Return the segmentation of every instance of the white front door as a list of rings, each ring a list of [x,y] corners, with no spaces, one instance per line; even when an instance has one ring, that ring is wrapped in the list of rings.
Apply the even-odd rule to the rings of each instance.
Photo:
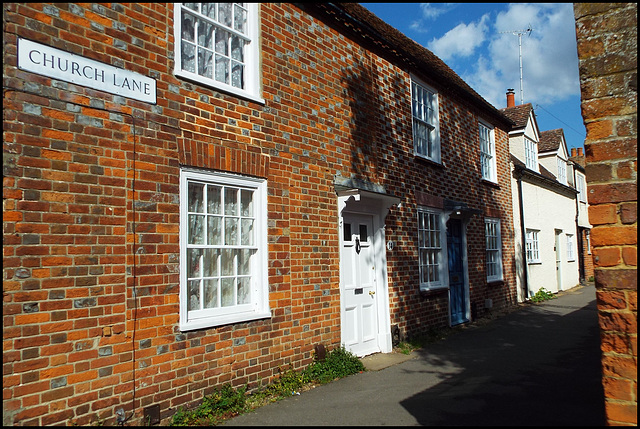
[[[555,247],[554,247],[556,259],[556,271],[557,287],[557,291],[562,291],[562,269],[561,246],[561,235],[562,231],[558,230],[555,230]]]
[[[378,342],[378,308],[377,304],[378,296],[375,265],[376,261],[372,216],[344,212],[342,225],[341,278],[343,303],[342,308],[342,342],[346,349],[358,356],[363,356],[381,351]]]

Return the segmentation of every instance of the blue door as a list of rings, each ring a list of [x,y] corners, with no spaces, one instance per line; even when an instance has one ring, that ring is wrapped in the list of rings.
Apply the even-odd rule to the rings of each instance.
[[[448,260],[449,288],[451,325],[455,325],[468,321],[466,314],[467,303],[466,302],[466,295],[464,275],[463,254],[462,226],[460,219],[450,219],[447,223],[447,238]]]

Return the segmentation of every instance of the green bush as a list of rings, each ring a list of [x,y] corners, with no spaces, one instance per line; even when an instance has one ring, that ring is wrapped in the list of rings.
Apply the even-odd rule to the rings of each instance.
[[[333,349],[327,354],[324,360],[321,361],[317,360],[306,369],[309,380],[323,384],[331,381],[335,379],[358,373],[366,369],[358,357],[348,351],[343,347]]]
[[[235,390],[230,384],[226,384],[211,395],[204,397],[202,403],[195,409],[190,411],[184,410],[181,406],[172,418],[172,426],[178,426],[203,425],[215,424],[227,418],[241,413],[245,410],[246,398],[246,386]]]
[[[531,301],[536,303],[552,299],[556,298],[555,297],[553,293],[549,291],[544,288],[542,288],[531,297]]]

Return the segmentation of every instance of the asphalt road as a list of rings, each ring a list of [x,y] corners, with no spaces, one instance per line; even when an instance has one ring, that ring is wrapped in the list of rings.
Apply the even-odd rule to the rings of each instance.
[[[481,426],[494,425],[543,426],[601,426],[605,424],[604,399],[601,381],[599,332],[594,285],[577,287],[561,294],[555,299],[539,304],[522,306],[517,310],[489,322],[470,325],[440,341],[414,352],[409,359],[376,371],[369,371],[345,378],[263,407],[225,422],[227,426],[340,425],[449,426],[458,425]]]

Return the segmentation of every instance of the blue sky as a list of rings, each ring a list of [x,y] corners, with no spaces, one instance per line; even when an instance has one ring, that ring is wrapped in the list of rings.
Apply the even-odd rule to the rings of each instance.
[[[360,3],[383,20],[437,55],[477,92],[497,108],[506,108],[506,92],[508,88],[514,88],[516,104],[520,104],[520,82],[519,37],[513,33],[532,28],[530,32],[524,31],[521,37],[522,46],[523,102],[533,104],[540,131],[563,128],[568,147],[583,147],[584,139],[586,134],[580,109],[580,92],[573,3]]]

